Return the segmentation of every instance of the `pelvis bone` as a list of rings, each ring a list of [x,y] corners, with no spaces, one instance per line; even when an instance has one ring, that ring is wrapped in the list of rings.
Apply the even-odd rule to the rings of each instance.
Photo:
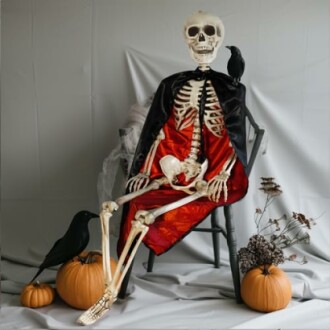
[[[163,157],[160,161],[160,165],[163,173],[168,180],[169,183],[173,189],[184,191],[189,194],[195,193],[190,189],[195,187],[197,181],[201,181],[208,167],[208,163],[207,159],[201,164],[188,158],[186,160],[182,161],[171,155],[168,155]],[[184,186],[180,186],[175,184],[177,180],[177,176],[183,173],[187,180],[196,177],[190,184]]]

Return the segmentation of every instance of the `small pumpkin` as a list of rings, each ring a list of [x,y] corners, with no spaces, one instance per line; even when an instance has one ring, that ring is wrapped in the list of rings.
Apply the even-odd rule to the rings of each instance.
[[[274,265],[261,265],[255,268],[254,268],[246,273],[242,281],[241,290],[241,295],[244,302],[252,309],[263,312],[270,312],[283,309],[288,305],[291,299],[292,295],[291,283],[286,273],[276,266]]]
[[[20,297],[21,304],[26,307],[35,308],[43,307],[52,303],[55,297],[55,290],[48,284],[37,281],[36,282],[25,285],[22,290]]]
[[[96,251],[92,251],[88,252],[84,251],[80,255],[75,257],[71,260],[62,265],[58,271],[56,278],[56,287],[59,295],[68,305],[77,309],[85,310],[92,306],[102,295],[105,289],[103,267],[102,254]],[[110,261],[112,273],[114,273],[117,263],[112,257]]]

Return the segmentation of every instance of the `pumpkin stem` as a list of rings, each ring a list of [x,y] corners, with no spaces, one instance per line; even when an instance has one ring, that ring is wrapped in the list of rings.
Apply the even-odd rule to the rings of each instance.
[[[266,264],[261,266],[262,267],[262,271],[263,275],[268,275],[270,274],[269,269],[271,265],[270,264]]]
[[[99,255],[102,256],[102,254],[98,251],[90,251],[87,256],[83,261],[83,262],[87,264],[95,262],[95,258],[94,257],[95,255]]]

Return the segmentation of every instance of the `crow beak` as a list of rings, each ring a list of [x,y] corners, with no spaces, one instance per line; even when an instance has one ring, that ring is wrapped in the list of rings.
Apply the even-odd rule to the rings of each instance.
[[[99,218],[99,215],[94,213],[91,213],[92,218]]]
[[[227,48],[230,50],[231,50],[231,46],[224,46]]]

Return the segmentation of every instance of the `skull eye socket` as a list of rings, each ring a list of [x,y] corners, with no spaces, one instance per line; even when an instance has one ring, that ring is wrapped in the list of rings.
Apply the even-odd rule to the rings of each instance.
[[[187,33],[189,37],[195,37],[199,32],[199,27],[195,26],[192,26],[188,28]]]
[[[204,30],[205,34],[209,36],[211,36],[215,35],[215,33],[216,31],[214,26],[210,25],[206,25],[203,30]]]

